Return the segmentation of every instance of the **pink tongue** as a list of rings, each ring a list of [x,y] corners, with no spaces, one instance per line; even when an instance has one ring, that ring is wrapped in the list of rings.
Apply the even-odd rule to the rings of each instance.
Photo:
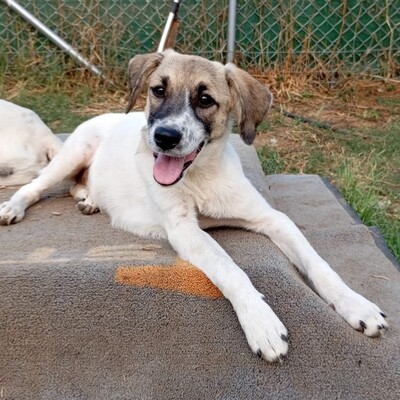
[[[183,170],[184,165],[185,161],[185,157],[181,158],[175,158],[171,157],[161,154],[160,153],[155,160],[153,172],[154,177],[157,182],[163,185],[170,185],[176,182],[179,178]]]
[[[159,183],[163,185],[170,185],[178,181],[182,173],[184,168],[185,162],[193,161],[197,155],[195,151],[185,157],[177,158],[168,156],[163,154],[159,154],[155,160],[153,171],[153,175],[155,180]]]

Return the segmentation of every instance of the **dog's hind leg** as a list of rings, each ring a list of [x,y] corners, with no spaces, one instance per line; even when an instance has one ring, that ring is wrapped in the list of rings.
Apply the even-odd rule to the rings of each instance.
[[[78,174],[75,179],[75,183],[71,186],[70,191],[71,196],[72,196],[77,204],[77,207],[79,211],[86,215],[91,215],[91,214],[99,212],[99,208],[98,207],[91,197],[89,189],[87,185],[88,177],[88,169],[85,169]]]
[[[25,210],[30,206],[40,200],[42,193],[67,178],[73,178],[83,169],[88,168],[90,164],[95,150],[95,146],[83,140],[79,136],[75,137],[71,137],[64,145],[61,150],[45,168],[41,172],[39,176],[30,183],[23,186],[12,196],[10,200],[0,204],[0,225],[9,225],[21,221],[25,214]]]

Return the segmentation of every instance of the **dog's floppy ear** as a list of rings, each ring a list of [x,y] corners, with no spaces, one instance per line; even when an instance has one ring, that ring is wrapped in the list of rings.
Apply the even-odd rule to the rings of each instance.
[[[126,113],[130,112],[134,105],[138,97],[142,91],[149,77],[156,69],[160,65],[163,58],[163,55],[159,53],[150,53],[152,54],[138,55],[131,59],[128,66],[128,80],[130,95],[128,104],[126,109]]]
[[[230,89],[232,101],[232,105],[231,109],[236,113],[240,130],[241,137],[246,144],[252,144],[256,135],[256,128],[264,119],[272,104],[272,94],[267,87],[259,82],[245,71],[238,68],[233,64],[229,63],[225,67],[227,81]]]

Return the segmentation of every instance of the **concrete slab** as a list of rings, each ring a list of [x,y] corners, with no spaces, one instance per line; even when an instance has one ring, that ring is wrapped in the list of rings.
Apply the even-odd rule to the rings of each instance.
[[[83,216],[75,208],[72,199],[65,196],[65,186],[50,192],[44,200],[30,209],[24,222],[0,229],[0,397],[6,399],[68,400],[73,399],[310,399],[397,399],[400,395],[400,275],[393,264],[376,245],[370,230],[355,221],[317,176],[275,176],[264,179],[254,150],[237,142],[248,175],[265,194],[274,201],[277,208],[288,213],[301,227],[313,245],[353,287],[380,305],[388,315],[391,328],[384,339],[370,339],[353,330],[309,288],[283,254],[266,237],[235,229],[218,229],[209,232],[248,274],[290,331],[290,353],[282,365],[269,365],[251,353],[235,315],[228,302],[206,288],[200,295],[193,289],[204,281],[187,285],[195,276],[190,268],[176,275],[176,256],[167,242],[141,238],[110,227],[105,215]],[[159,277],[168,281],[164,289],[143,279],[142,272],[153,265]],[[0,189],[0,202],[10,195],[11,189]]]

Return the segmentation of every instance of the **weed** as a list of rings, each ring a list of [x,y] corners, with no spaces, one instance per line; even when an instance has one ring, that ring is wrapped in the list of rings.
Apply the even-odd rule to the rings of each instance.
[[[283,172],[285,164],[283,160],[276,149],[271,148],[267,146],[265,146],[258,150],[259,159],[264,172],[267,174],[278,174]]]
[[[379,119],[381,116],[380,112],[377,110],[371,109],[373,110],[365,110],[362,115],[363,118],[371,120],[379,120]]]

